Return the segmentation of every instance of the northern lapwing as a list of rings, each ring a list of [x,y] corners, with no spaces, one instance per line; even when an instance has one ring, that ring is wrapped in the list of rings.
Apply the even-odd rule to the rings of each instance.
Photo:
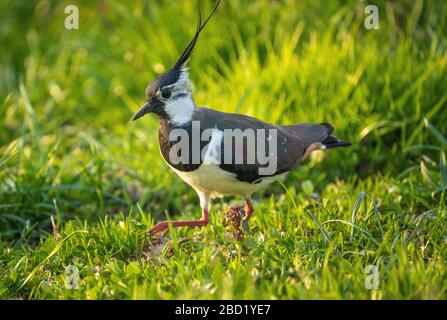
[[[193,188],[199,196],[202,213],[200,220],[177,221],[170,222],[173,227],[190,226],[207,226],[211,199],[225,195],[236,195],[246,197],[245,220],[249,220],[253,212],[250,195],[282,177],[293,169],[313,151],[350,146],[349,142],[340,141],[332,135],[334,129],[330,124],[324,123],[319,124],[303,123],[292,125],[275,125],[242,114],[226,113],[196,106],[192,95],[190,81],[188,75],[187,63],[196,44],[200,33],[216,10],[221,0],[219,0],[211,13],[203,23],[200,19],[194,36],[173,67],[150,83],[146,90],[147,99],[142,108],[132,118],[136,120],[148,113],[155,113],[160,120],[159,135],[159,144],[162,157],[178,176]],[[251,130],[253,132],[267,131],[261,139],[257,136],[254,150],[250,150],[247,144],[241,146],[233,143],[234,137],[227,139],[226,131],[244,133]],[[184,161],[178,161],[172,157],[179,141],[172,138],[172,133],[179,130],[185,132],[191,145],[200,137],[196,149],[192,146],[183,150]],[[265,165],[257,157],[260,146],[275,160],[274,170],[267,173],[261,172]],[[162,221],[148,231],[152,235],[168,229],[168,221]],[[276,150],[267,149],[266,145],[270,146],[272,136],[274,135]],[[198,127],[199,134],[194,137],[194,126]],[[221,161],[226,157],[225,153],[230,154],[229,161]],[[202,140],[202,135],[208,132],[208,139]],[[242,143],[247,143],[249,136],[245,135]],[[239,156],[239,161],[234,161]]]

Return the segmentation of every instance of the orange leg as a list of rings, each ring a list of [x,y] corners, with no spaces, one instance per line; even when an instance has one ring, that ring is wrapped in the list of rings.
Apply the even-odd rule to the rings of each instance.
[[[186,226],[195,227],[204,226],[208,224],[208,210],[204,209],[202,209],[202,216],[200,220],[195,220],[177,221],[169,222],[171,223],[173,227],[181,227]],[[169,228],[168,221],[162,221],[149,230],[148,235],[152,236],[158,233],[166,230]]]
[[[247,197],[245,198],[246,202],[246,209],[245,207],[246,215],[245,220],[248,221],[251,217],[254,210],[254,209],[251,202],[250,198]]]

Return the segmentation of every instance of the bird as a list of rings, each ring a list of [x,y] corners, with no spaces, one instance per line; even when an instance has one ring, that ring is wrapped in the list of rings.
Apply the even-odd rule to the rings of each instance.
[[[282,179],[289,172],[294,169],[314,151],[350,146],[351,143],[340,140],[333,135],[334,127],[327,123],[313,123],[307,122],[290,125],[275,125],[243,114],[227,113],[212,109],[197,106],[194,101],[189,76],[188,61],[202,31],[220,4],[219,0],[203,23],[199,12],[199,21],[194,35],[172,68],[168,70],[152,81],[146,88],[146,100],[142,107],[132,116],[134,121],[148,114],[155,114],[159,120],[159,128],[158,133],[160,153],[164,160],[178,176],[195,190],[199,198],[201,210],[201,218],[197,220],[163,221],[157,224],[148,231],[149,236],[153,236],[169,229],[170,224],[174,227],[199,227],[208,225],[211,199],[228,195],[242,196],[245,200],[244,220],[248,222],[252,216],[254,210],[251,199],[251,195],[277,180]],[[263,130],[269,133],[255,143],[255,150],[249,150],[248,146],[232,144],[224,133],[228,131],[241,133],[250,130],[254,131]],[[271,139],[270,132],[275,133],[275,143],[277,148],[273,155],[276,163],[271,172],[261,174],[261,169],[266,167],[259,159],[254,159],[260,146],[269,144]],[[179,140],[171,138],[173,133],[180,130],[188,135],[187,142],[193,142],[195,128],[201,135],[207,132],[210,139],[200,139],[196,146],[182,150],[184,162],[173,159]],[[222,157],[225,152],[231,155],[229,161],[222,161]],[[249,136],[243,136],[242,143],[247,142]],[[233,161],[239,156],[242,161]],[[193,161],[195,156],[197,161]]]

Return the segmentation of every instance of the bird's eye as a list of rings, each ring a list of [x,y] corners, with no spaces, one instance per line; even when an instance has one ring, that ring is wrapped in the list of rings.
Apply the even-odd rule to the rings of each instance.
[[[161,93],[162,98],[167,99],[171,97],[171,92],[168,90],[163,90]]]

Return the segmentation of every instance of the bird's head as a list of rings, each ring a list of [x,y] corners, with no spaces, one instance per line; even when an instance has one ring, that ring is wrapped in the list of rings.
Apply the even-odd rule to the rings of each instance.
[[[159,117],[181,123],[191,119],[194,108],[194,104],[191,93],[191,88],[188,76],[188,72],[187,63],[196,44],[200,33],[216,10],[221,0],[218,0],[216,5],[211,13],[202,25],[200,13],[198,25],[194,36],[182,53],[180,57],[172,68],[151,82],[146,89],[146,102],[137,113],[132,117],[134,121],[148,113],[156,113]]]
[[[170,120],[174,120],[179,117],[186,118],[190,117],[194,108],[188,76],[186,68],[179,69],[175,68],[172,68],[151,82],[146,89],[146,101],[142,108],[134,115],[133,120],[136,120],[144,115],[148,113],[156,113],[159,117]]]

